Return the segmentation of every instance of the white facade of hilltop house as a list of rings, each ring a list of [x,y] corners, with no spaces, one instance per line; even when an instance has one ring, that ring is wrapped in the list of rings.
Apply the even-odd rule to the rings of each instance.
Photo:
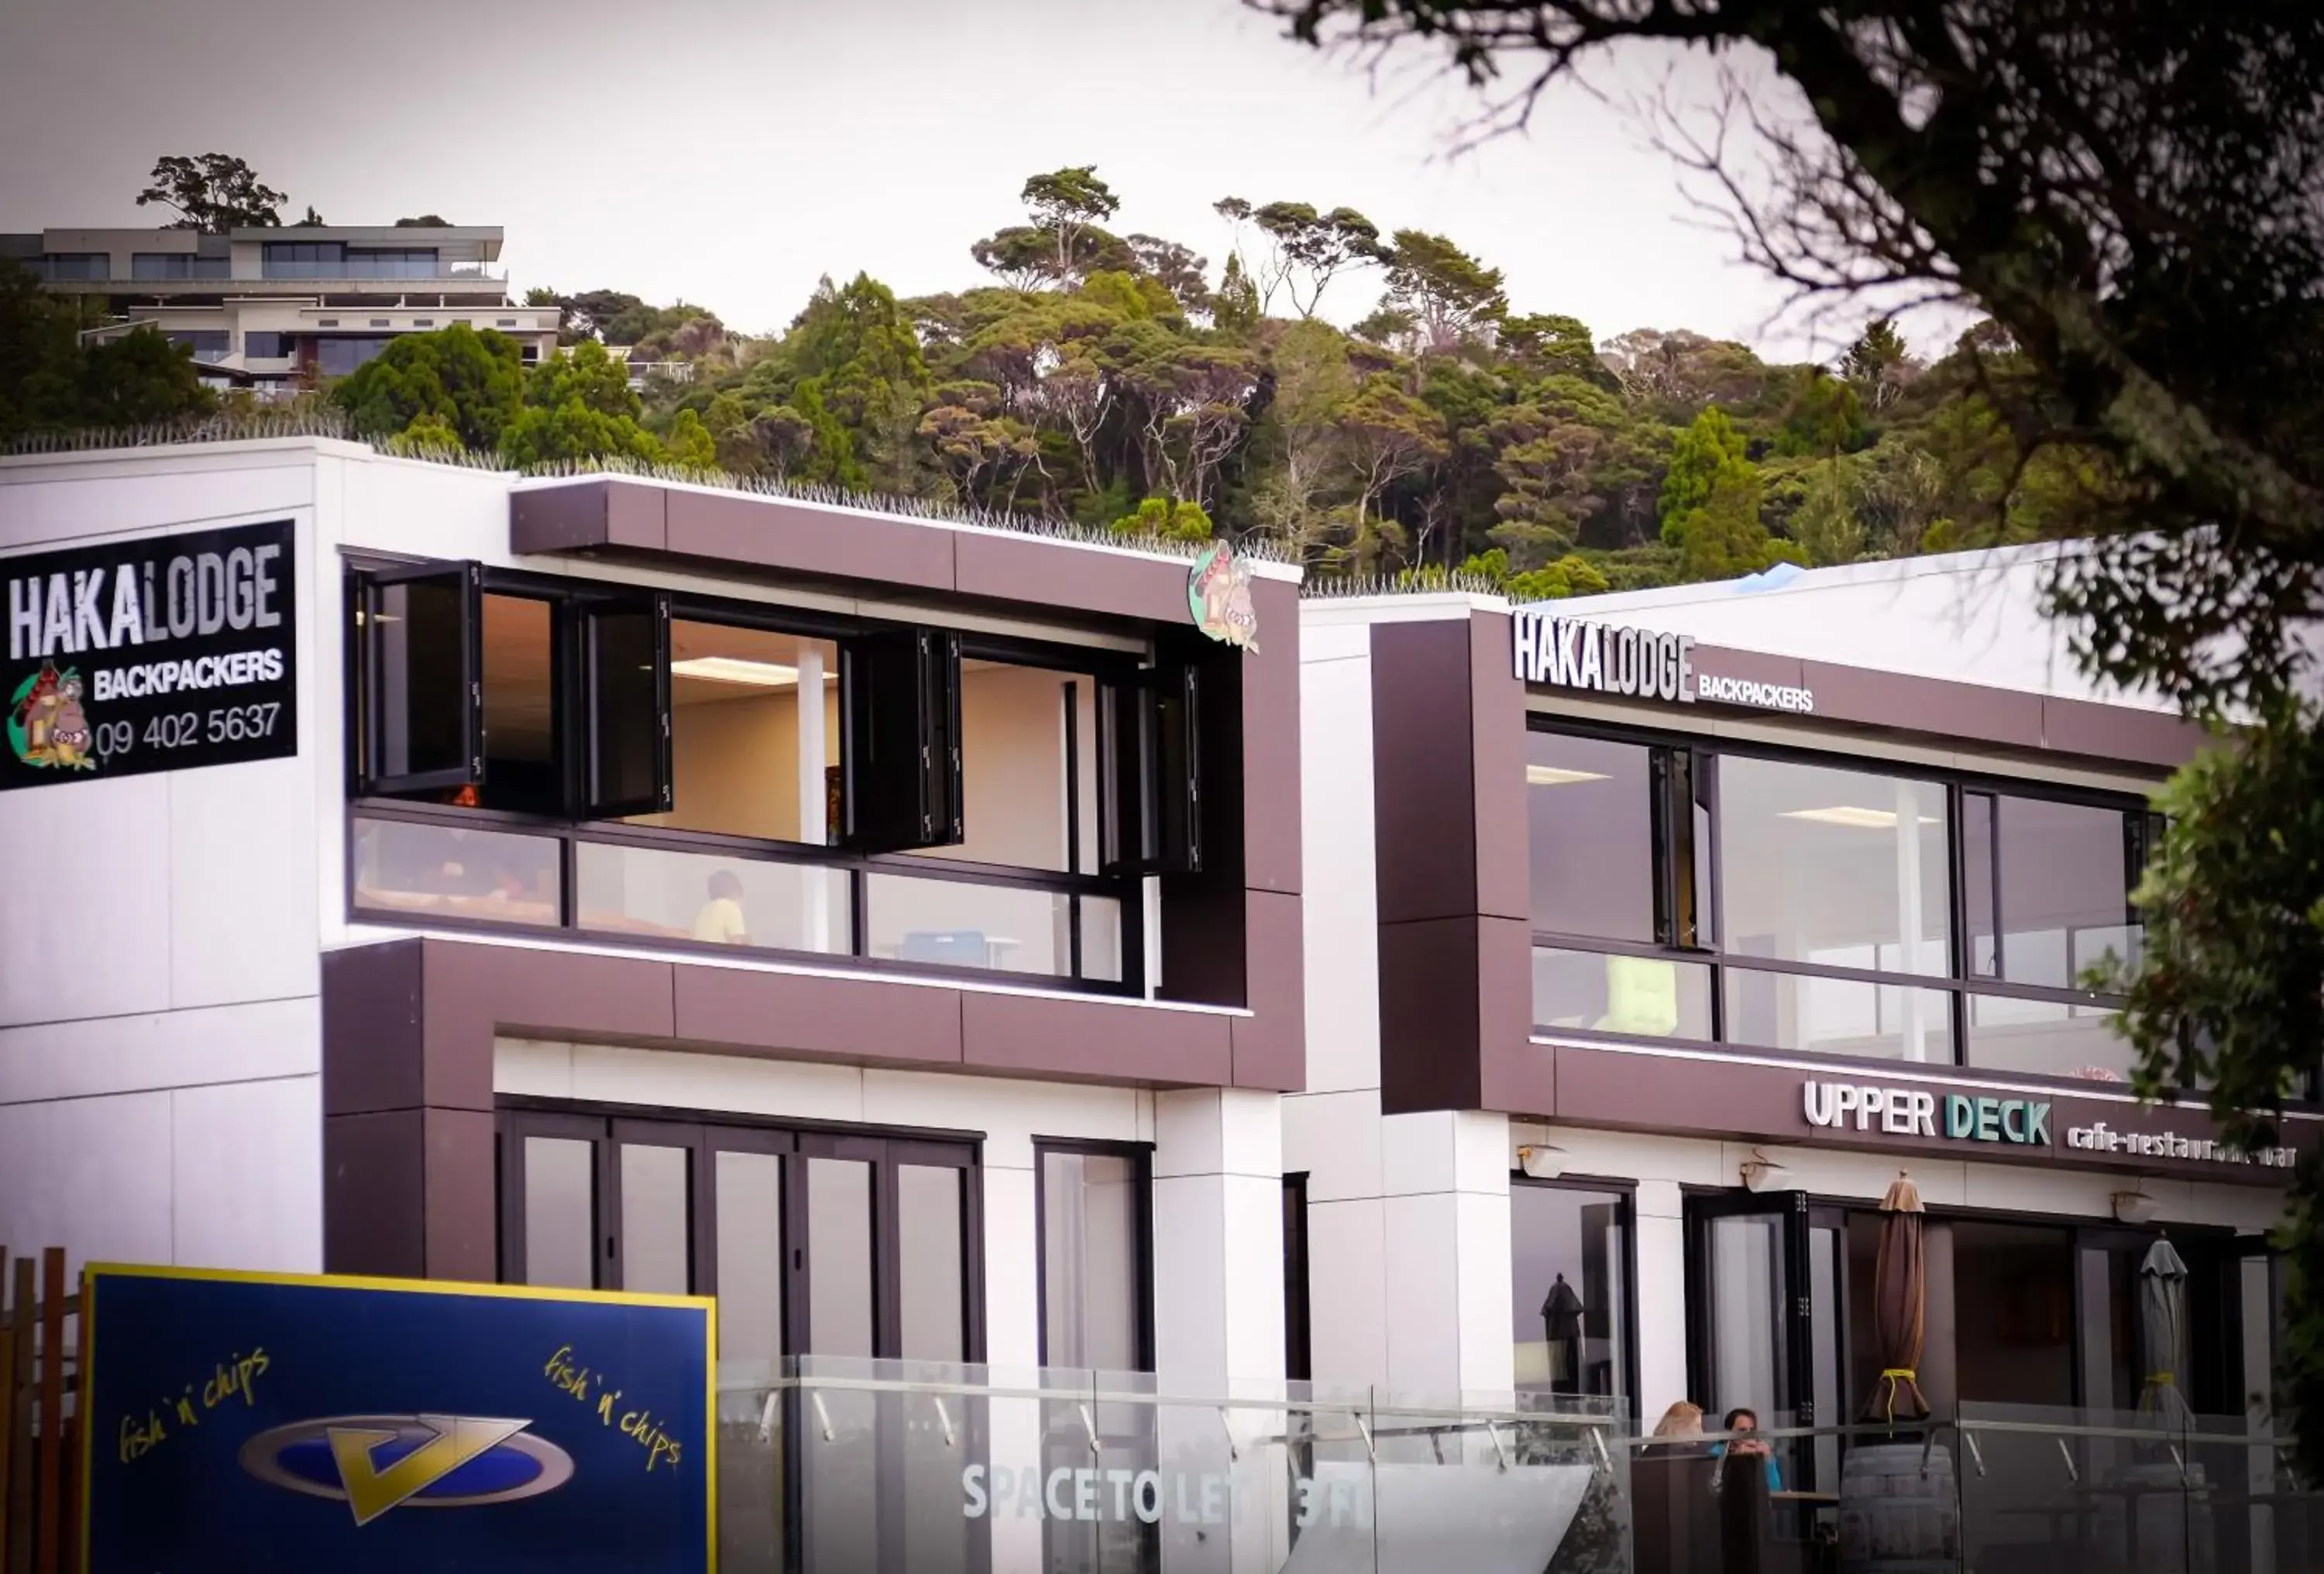
[[[93,332],[102,336],[148,325],[188,347],[210,381],[285,392],[353,371],[395,336],[461,324],[515,338],[528,364],[556,352],[559,308],[516,304],[506,274],[496,267],[504,238],[499,226],[399,227],[334,226],[244,228],[216,235],[170,228],[100,229],[64,227],[0,236],[0,258],[29,268],[52,292],[106,302],[109,320]]]

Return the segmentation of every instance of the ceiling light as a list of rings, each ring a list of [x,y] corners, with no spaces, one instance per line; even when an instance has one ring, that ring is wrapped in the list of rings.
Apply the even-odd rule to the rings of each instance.
[[[1896,812],[1845,805],[1819,808],[1780,812],[1780,817],[1852,828],[1890,830],[1896,828],[1898,821]],[[1918,824],[1933,825],[1941,822],[1931,816],[1917,816]]]
[[[1529,786],[1554,786],[1610,779],[1606,774],[1529,763],[1526,768],[1526,780]]]
[[[767,687],[793,686],[798,682],[798,672],[796,667],[727,657],[709,656],[672,662],[670,669],[673,676],[721,683]]]

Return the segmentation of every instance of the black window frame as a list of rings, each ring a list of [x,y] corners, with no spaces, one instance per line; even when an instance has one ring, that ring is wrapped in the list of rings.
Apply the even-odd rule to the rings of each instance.
[[[836,846],[641,825],[591,814],[586,758],[593,748],[582,625],[591,608],[653,605],[659,625],[656,667],[663,751],[658,787],[666,795],[676,787],[670,733],[669,626],[678,621],[777,631],[836,643],[844,653],[868,639],[927,631],[945,642],[944,659],[952,666],[973,659],[1069,673],[1104,690],[1157,668],[1148,657],[1114,648],[911,624],[447,560],[417,562],[353,551],[345,556],[347,593],[348,846],[360,821],[417,823],[552,836],[563,843],[559,919],[553,926],[359,907],[351,873],[346,910],[348,920],[584,940],[608,936],[579,925],[576,891],[576,845],[587,842],[756,861],[816,865],[847,872],[853,928],[844,951],[807,952],[654,937],[656,949],[939,976],[1084,993],[1140,997],[1146,992],[1144,877],[1120,870],[1083,868],[1080,775],[1087,758],[1070,698],[1065,720],[1068,782],[1066,869],[1061,870],[938,857],[942,848],[895,851],[844,837]],[[470,575],[463,660],[468,681],[466,769],[388,779],[371,775],[367,761],[377,757],[375,635],[354,626],[354,612],[374,605],[375,586],[456,573]],[[461,787],[485,785],[481,635],[483,598],[497,595],[550,601],[557,644],[554,732],[563,771],[563,802],[556,813],[456,805],[429,799]],[[917,962],[870,953],[867,893],[881,875],[1049,891],[1068,900],[1065,971],[1047,973]],[[1113,901],[1119,914],[1119,978],[1088,976],[1083,953],[1084,905],[1092,899]],[[954,681],[943,721],[953,747],[943,762],[948,833],[960,824],[958,685]],[[843,798],[853,772],[844,736],[834,752],[843,770]],[[1111,806],[1099,790],[1100,847]],[[1199,814],[1198,789],[1190,788],[1188,814]],[[849,704],[842,694],[842,732],[847,732]]]
[[[982,1133],[763,1118],[721,1111],[506,1096],[495,1100],[497,1273],[501,1284],[523,1284],[525,1269],[523,1139],[530,1136],[593,1143],[595,1288],[622,1289],[620,1152],[623,1144],[684,1148],[688,1152],[689,1294],[716,1294],[716,1155],[741,1152],[783,1157],[783,1357],[812,1353],[807,1275],[807,1219],[805,1164],[810,1158],[860,1160],[872,1164],[874,1359],[901,1358],[901,1305],[896,1169],[906,1164],[961,1171],[964,1364],[982,1363],[986,1348]]]
[[[1133,1247],[1139,1281],[1137,1295],[1137,1372],[1151,1374],[1156,1368],[1154,1229],[1153,1210],[1153,1144],[1036,1137],[1033,1140],[1034,1162],[1037,1365],[1045,1369],[1049,1367],[1046,1158],[1052,1154],[1123,1158],[1131,1164],[1136,1197],[1134,1214],[1138,1238]]]
[[[1630,1178],[1570,1174],[1549,1178],[1526,1175],[1521,1168],[1512,1168],[1509,1174],[1511,1187],[1579,1192],[1614,1196],[1618,1204],[1623,1260],[1617,1269],[1623,1284],[1620,1380],[1622,1387],[1615,1399],[1634,1408],[1638,1402],[1639,1382],[1637,1180]],[[1517,1227],[1512,1209],[1512,1231]]]
[[[1978,995],[2120,1010],[2125,997],[2084,990],[2023,984],[1970,972],[1964,859],[1965,799],[1976,794],[2026,798],[2119,811],[2126,815],[2126,869],[2160,836],[2163,821],[2147,800],[2132,794],[1995,771],[1943,768],[1896,758],[1622,724],[1528,710],[1526,730],[1646,748],[1655,759],[1685,756],[1694,801],[1707,809],[1709,891],[1698,895],[1708,918],[1709,943],[1680,944],[1662,923],[1679,859],[1696,856],[1700,849],[1666,844],[1662,827],[1679,823],[1669,768],[1656,765],[1652,784],[1657,941],[1646,943],[1532,928],[1533,947],[1662,961],[1709,969],[1711,1036],[1707,1039],[1628,1035],[1598,1029],[1532,1025],[1535,1034],[1717,1052],[1746,1058],[1794,1057],[1872,1070],[1922,1066],[1936,1070],[1997,1074],[2061,1087],[2089,1089],[2089,1081],[1973,1063],[1969,1058],[1968,999]],[[1936,784],[1947,795],[1947,967],[1942,974],[1920,974],[1802,962],[1729,953],[1717,926],[1722,904],[1725,858],[1719,805],[1719,763],[1729,757],[1905,777]],[[1786,1050],[1729,1038],[1726,977],[1734,969],[1934,991],[1949,997],[1948,1059],[1925,1062]],[[2126,917],[2137,921],[2126,892]]]
[[[1283,1174],[1284,1280],[1286,1382],[1313,1385],[1313,1330],[1314,1327],[1309,1189],[1311,1172],[1300,1171]]]

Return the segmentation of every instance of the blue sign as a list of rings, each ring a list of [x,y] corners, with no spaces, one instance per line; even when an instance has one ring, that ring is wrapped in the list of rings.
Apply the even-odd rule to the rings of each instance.
[[[92,1266],[84,1278],[85,1574],[241,1574],[328,1569],[335,1574],[411,1574],[411,1570],[612,1570],[707,1574],[715,1563],[714,1336],[710,1300],[478,1285]]]

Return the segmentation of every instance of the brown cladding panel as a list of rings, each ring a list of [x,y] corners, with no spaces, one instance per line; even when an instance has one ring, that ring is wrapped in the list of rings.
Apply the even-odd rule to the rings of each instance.
[[[1374,826],[1379,916],[1381,925],[1475,915],[1478,911],[1474,720],[1471,686],[1471,620],[1465,619],[1374,624],[1371,629]]]
[[[1802,664],[1803,684],[1814,694],[1816,718],[1890,729],[1899,728],[2013,748],[2037,750],[2043,746],[2043,698],[2034,694],[1810,661]]]
[[[1077,1080],[1198,1086],[1227,1086],[1232,1083],[1231,1020],[1224,1013],[1187,1011],[1047,995],[979,992],[962,996],[964,1060],[967,1066]]]
[[[1487,916],[1530,920],[1529,830],[1525,769],[1526,764],[1525,686],[1516,675],[1512,660],[1512,617],[1502,612],[1473,613],[1470,621],[1471,642],[1477,911]]]
[[[2048,748],[2068,753],[2173,769],[2190,759],[2210,741],[2200,727],[2174,714],[2127,706],[2046,697],[2043,703],[2043,740]]]
[[[1545,1114],[1556,1107],[1556,1067],[1554,1055],[1530,1042],[1533,1007],[1531,920],[1486,917],[1479,920],[1478,981],[1479,1007],[1480,1109],[1517,1114]]]
[[[425,1275],[432,1279],[488,1283],[497,1279],[497,1134],[495,1115],[484,1111],[433,1109],[424,1111]]]
[[[327,952],[321,964],[323,1039],[323,1108],[328,1117],[413,1109],[424,1102],[423,1065],[422,942],[409,940]]]
[[[1481,1109],[1480,1062],[1480,924],[1473,916],[1381,925],[1379,932],[1382,1113],[1388,1114]]]
[[[596,479],[567,484],[521,488],[512,493],[512,550],[521,554],[614,548],[658,552],[667,548],[665,488],[646,483]]]
[[[956,588],[961,594],[1179,625],[1192,624],[1187,589],[1193,564],[994,530],[960,529],[954,542]]]
[[[785,974],[691,964],[675,970],[675,1038],[680,1043],[801,1058],[957,1066],[963,1057],[960,991],[938,985],[883,980]]]
[[[1251,587],[1260,650],[1240,658],[1243,884],[1253,889],[1295,893],[1300,890],[1302,875],[1299,607],[1296,587],[1286,582],[1254,579]]]
[[[1305,968],[1302,906],[1299,897],[1255,889],[1246,894],[1248,946],[1251,972],[1250,1017],[1235,1018],[1231,1025],[1233,1085],[1291,1092],[1304,1090]]]
[[[777,498],[709,491],[674,490],[668,492],[668,548],[672,554],[778,569],[816,577],[834,577],[946,593],[954,589],[954,530],[933,523],[819,508]]]
[[[411,1109],[326,1116],[323,1134],[325,1173],[323,1266],[328,1273],[394,1277],[425,1277],[425,1110]]]

